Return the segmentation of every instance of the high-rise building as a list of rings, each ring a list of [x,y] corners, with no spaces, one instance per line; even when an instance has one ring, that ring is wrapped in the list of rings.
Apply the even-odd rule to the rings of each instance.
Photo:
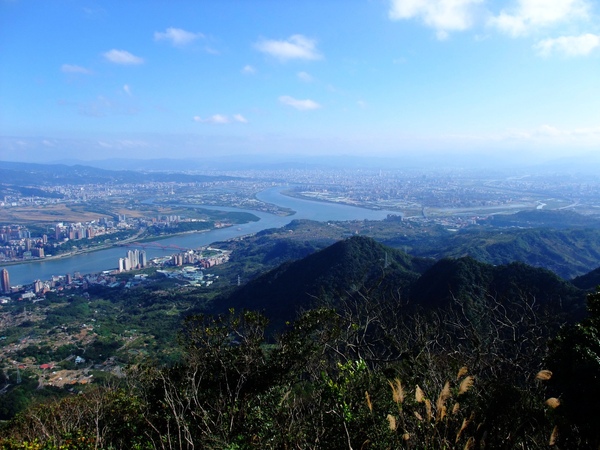
[[[34,282],[34,292],[37,293],[41,293],[44,288],[44,283],[40,280],[39,279]]]
[[[127,254],[127,258],[129,259],[130,267],[131,268],[133,269],[138,268],[139,264],[139,252],[136,248],[135,250],[129,250]]]
[[[2,292],[6,293],[10,293],[10,287],[9,274],[7,270],[6,269],[2,269],[0,273],[0,280]]]

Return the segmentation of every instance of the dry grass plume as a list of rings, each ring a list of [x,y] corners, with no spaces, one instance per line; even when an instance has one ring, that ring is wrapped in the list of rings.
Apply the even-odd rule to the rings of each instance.
[[[472,376],[468,376],[464,378],[459,387],[459,390],[458,395],[461,395],[465,393],[473,386],[474,382],[474,377]]]
[[[549,370],[542,370],[537,373],[536,378],[537,379],[542,381],[546,381],[551,379],[553,373]]]
[[[392,390],[393,397],[394,403],[399,404],[403,403],[404,399],[404,392],[401,383],[401,379],[397,378],[392,381],[388,381]]]

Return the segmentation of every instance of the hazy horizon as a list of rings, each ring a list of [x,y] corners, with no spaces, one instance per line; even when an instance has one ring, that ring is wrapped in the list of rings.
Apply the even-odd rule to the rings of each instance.
[[[96,161],[115,159],[151,159],[195,160],[244,157],[276,161],[332,157],[451,163],[522,165],[553,163],[573,159],[575,165],[595,155],[600,141],[600,87],[596,77],[600,51],[600,25],[598,4],[584,0],[508,0],[497,2],[478,0],[362,0],[319,2],[266,1],[94,2],[0,0],[0,160],[25,162]]]

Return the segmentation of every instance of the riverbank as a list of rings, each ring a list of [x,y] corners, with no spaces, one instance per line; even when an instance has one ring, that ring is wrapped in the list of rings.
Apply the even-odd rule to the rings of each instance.
[[[149,246],[145,248],[148,259],[172,255],[176,248],[187,248],[191,249],[247,235],[251,235],[266,229],[283,227],[293,219],[303,219],[319,221],[382,220],[393,211],[377,211],[349,206],[294,198],[280,193],[285,187],[277,186],[258,193],[257,197],[261,202],[273,204],[296,211],[295,215],[283,217],[253,210],[241,210],[229,207],[213,207],[221,211],[244,212],[260,217],[258,221],[207,230],[201,233],[195,232],[164,236],[160,236],[163,246]],[[57,274],[62,275],[75,272],[84,273],[97,273],[117,266],[119,258],[124,257],[124,248],[119,245],[90,252],[63,257],[52,260],[36,260],[26,264],[21,263],[12,266],[10,273],[11,285],[27,285],[37,279],[46,280]],[[209,210],[214,208],[203,205],[197,205]]]
[[[75,256],[109,249],[113,247],[121,246],[126,243],[137,241],[142,232],[141,232],[131,237],[123,240],[108,243],[110,244],[105,243],[93,247],[83,248],[77,250],[55,255],[50,255],[43,258],[39,258],[16,261],[0,262],[1,265],[12,266],[22,264],[33,263],[47,261],[59,260]]]

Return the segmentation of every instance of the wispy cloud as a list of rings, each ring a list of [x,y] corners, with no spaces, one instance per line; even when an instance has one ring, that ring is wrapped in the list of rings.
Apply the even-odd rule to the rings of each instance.
[[[551,54],[558,53],[569,57],[584,56],[588,55],[594,50],[600,47],[600,35],[592,34],[589,33],[578,36],[563,36],[556,38],[551,38],[545,39],[537,43],[533,48],[542,56],[550,56]]]
[[[537,141],[549,144],[567,144],[571,146],[576,146],[581,145],[585,146],[592,145],[597,146],[600,142],[600,127],[561,128],[548,124],[543,124],[535,128],[523,130],[512,130],[495,137],[500,140],[509,139],[513,139],[527,141]]]
[[[516,6],[511,9],[501,11],[498,15],[491,18],[489,23],[502,31],[514,37],[525,35],[535,29],[549,26],[575,19],[582,19],[588,18],[589,12],[589,4],[584,0],[518,0]]]
[[[220,114],[215,114],[211,116],[206,118],[202,118],[201,116],[194,116],[193,119],[196,122],[202,123],[219,124],[228,124],[233,122],[242,123],[248,123],[248,121],[243,115],[239,114],[235,114],[230,118],[229,116]]]
[[[126,83],[123,87],[123,90],[127,95],[132,96],[131,89],[129,85],[127,84]]]
[[[241,71],[241,72],[246,75],[251,75],[256,73],[256,69],[253,66],[249,65],[245,65]]]
[[[76,65],[68,64],[63,64],[61,67],[61,71],[65,73],[80,74],[90,74],[93,72],[92,71],[84,67]]]
[[[305,82],[309,83],[314,81],[314,79],[311,75],[306,72],[302,71],[297,74],[298,79],[304,82]]]
[[[80,115],[91,117],[104,117],[116,115],[134,115],[139,113],[139,109],[136,105],[104,96],[98,96],[93,101],[73,103],[62,101],[58,103],[65,106],[75,106]]]
[[[294,98],[290,96],[280,96],[279,99],[280,103],[294,108],[302,111],[313,110],[321,108],[320,104],[310,99],[300,100]]]
[[[154,32],[154,39],[157,41],[165,40],[171,42],[172,45],[179,46],[183,46],[188,44],[199,38],[204,38],[203,34],[198,32],[196,33],[191,32],[178,28],[169,27],[163,32]]]
[[[103,55],[107,61],[117,64],[126,65],[138,65],[144,63],[144,59],[140,57],[134,55],[127,51],[123,50],[112,49],[112,50],[105,52]]]
[[[435,29],[438,39],[444,39],[448,37],[448,33],[454,31],[463,31],[470,28],[474,22],[475,6],[481,3],[484,0],[391,0],[391,4],[389,12],[390,19],[395,20],[420,19],[429,27]]]
[[[295,59],[308,60],[315,60],[322,59],[322,56],[316,47],[316,41],[299,34],[290,36],[287,40],[272,40],[262,39],[255,44],[255,48],[260,51],[283,61]]]

